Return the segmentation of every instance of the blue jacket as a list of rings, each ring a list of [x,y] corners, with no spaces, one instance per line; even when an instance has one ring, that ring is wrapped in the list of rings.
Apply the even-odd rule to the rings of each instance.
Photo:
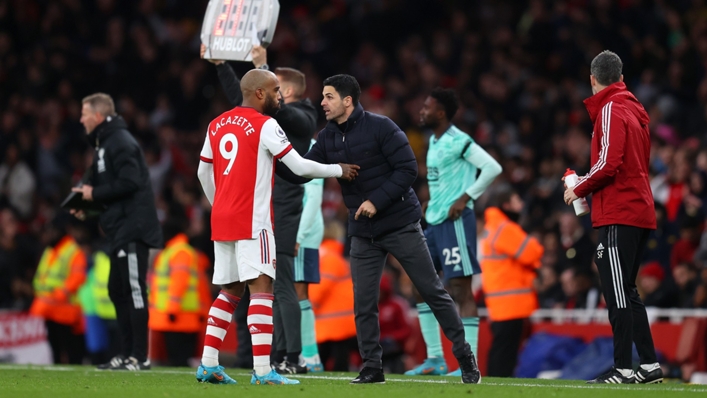
[[[339,179],[345,204],[349,210],[349,235],[367,238],[374,238],[417,221],[421,220],[421,208],[417,197],[411,187],[417,176],[417,162],[406,136],[395,123],[387,117],[364,111],[360,103],[343,126],[343,132],[335,122],[331,121],[317,136],[317,141],[305,157],[311,160],[326,164],[341,163],[355,164],[361,167],[358,177],[350,182]],[[376,206],[377,214],[371,218],[360,216],[358,221],[354,220],[354,215],[362,203],[368,199]]]

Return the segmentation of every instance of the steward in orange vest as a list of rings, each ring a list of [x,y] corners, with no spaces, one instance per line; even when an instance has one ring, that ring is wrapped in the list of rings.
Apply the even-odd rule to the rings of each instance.
[[[518,351],[522,340],[524,327],[529,317],[538,307],[538,301],[533,285],[545,249],[535,238],[528,235],[516,221],[524,205],[518,194],[509,189],[502,189],[494,195],[484,213],[485,223],[481,248],[482,285],[489,314],[493,339],[489,354],[488,375],[495,377],[511,377],[516,364]]]
[[[184,220],[168,220],[164,226],[164,236],[168,240],[164,248],[156,258],[149,285],[150,289],[149,304],[149,321],[148,326],[151,331],[162,332],[168,359],[170,366],[189,366],[188,360],[194,355],[199,333],[202,332],[204,319],[202,298],[200,292],[200,286],[206,278],[200,268],[198,252],[188,242],[188,237],[181,232],[185,224]]]
[[[65,220],[60,216],[45,227],[44,240],[50,242],[50,246],[45,249],[34,277],[35,298],[30,309],[31,314],[45,319],[48,339],[52,349],[54,364],[62,363],[62,354],[66,354],[69,364],[81,364],[85,353],[84,328],[84,320],[78,297],[78,291],[86,279],[87,258],[73,237],[65,232]]]
[[[349,351],[356,346],[356,329],[353,310],[354,306],[353,289],[349,263],[343,256],[344,245],[339,241],[325,237],[319,249],[320,261],[320,273],[321,279],[319,284],[310,284],[309,289],[309,297],[315,316],[316,335],[322,361],[326,366],[327,358],[333,356],[335,363],[334,367],[326,370],[343,371],[348,371]]]

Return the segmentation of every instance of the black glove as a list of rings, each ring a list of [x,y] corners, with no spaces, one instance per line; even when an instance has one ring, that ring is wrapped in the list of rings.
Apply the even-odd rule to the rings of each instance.
[[[169,320],[172,323],[176,322],[176,314],[168,314]]]

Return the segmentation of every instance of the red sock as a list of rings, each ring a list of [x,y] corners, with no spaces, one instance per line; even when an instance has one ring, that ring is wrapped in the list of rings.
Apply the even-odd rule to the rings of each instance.
[[[210,310],[209,314],[204,342],[204,348],[202,356],[202,364],[209,367],[218,366],[218,357],[219,351],[228,328],[231,322],[233,314],[240,300],[241,299],[223,291],[221,291],[219,295],[214,301]]]
[[[256,375],[261,376],[268,374],[271,370],[270,361],[273,328],[272,307],[274,296],[273,294],[259,293],[251,294],[247,321],[249,330],[251,334],[253,355],[254,368]]]

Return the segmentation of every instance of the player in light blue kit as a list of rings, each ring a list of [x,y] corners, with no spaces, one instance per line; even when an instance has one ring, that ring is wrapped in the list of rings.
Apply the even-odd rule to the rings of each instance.
[[[324,179],[314,179],[304,185],[303,209],[298,230],[294,268],[295,289],[297,293],[301,311],[302,356],[306,364],[308,372],[315,373],[324,370],[319,356],[315,328],[315,317],[308,296],[308,284],[320,282],[319,259],[319,248],[322,242],[324,233],[324,222],[322,214],[322,207]],[[310,148],[316,141],[312,140]]]
[[[427,97],[420,112],[420,122],[423,127],[429,128],[435,133],[430,139],[427,157],[427,172],[430,200],[423,208],[423,213],[428,224],[425,234],[429,250],[438,271],[442,271],[453,299],[458,304],[465,331],[465,337],[473,352],[477,352],[479,318],[477,308],[471,291],[472,275],[481,273],[476,254],[476,221],[473,208],[474,202],[485,190],[502,170],[501,166],[468,135],[450,123],[458,108],[458,103],[453,90],[436,88]],[[418,297],[418,315],[423,336],[427,349],[427,359],[419,366],[405,373],[407,375],[446,375],[448,370],[443,354],[439,326],[429,306]],[[457,370],[448,375],[461,375],[461,371]]]

